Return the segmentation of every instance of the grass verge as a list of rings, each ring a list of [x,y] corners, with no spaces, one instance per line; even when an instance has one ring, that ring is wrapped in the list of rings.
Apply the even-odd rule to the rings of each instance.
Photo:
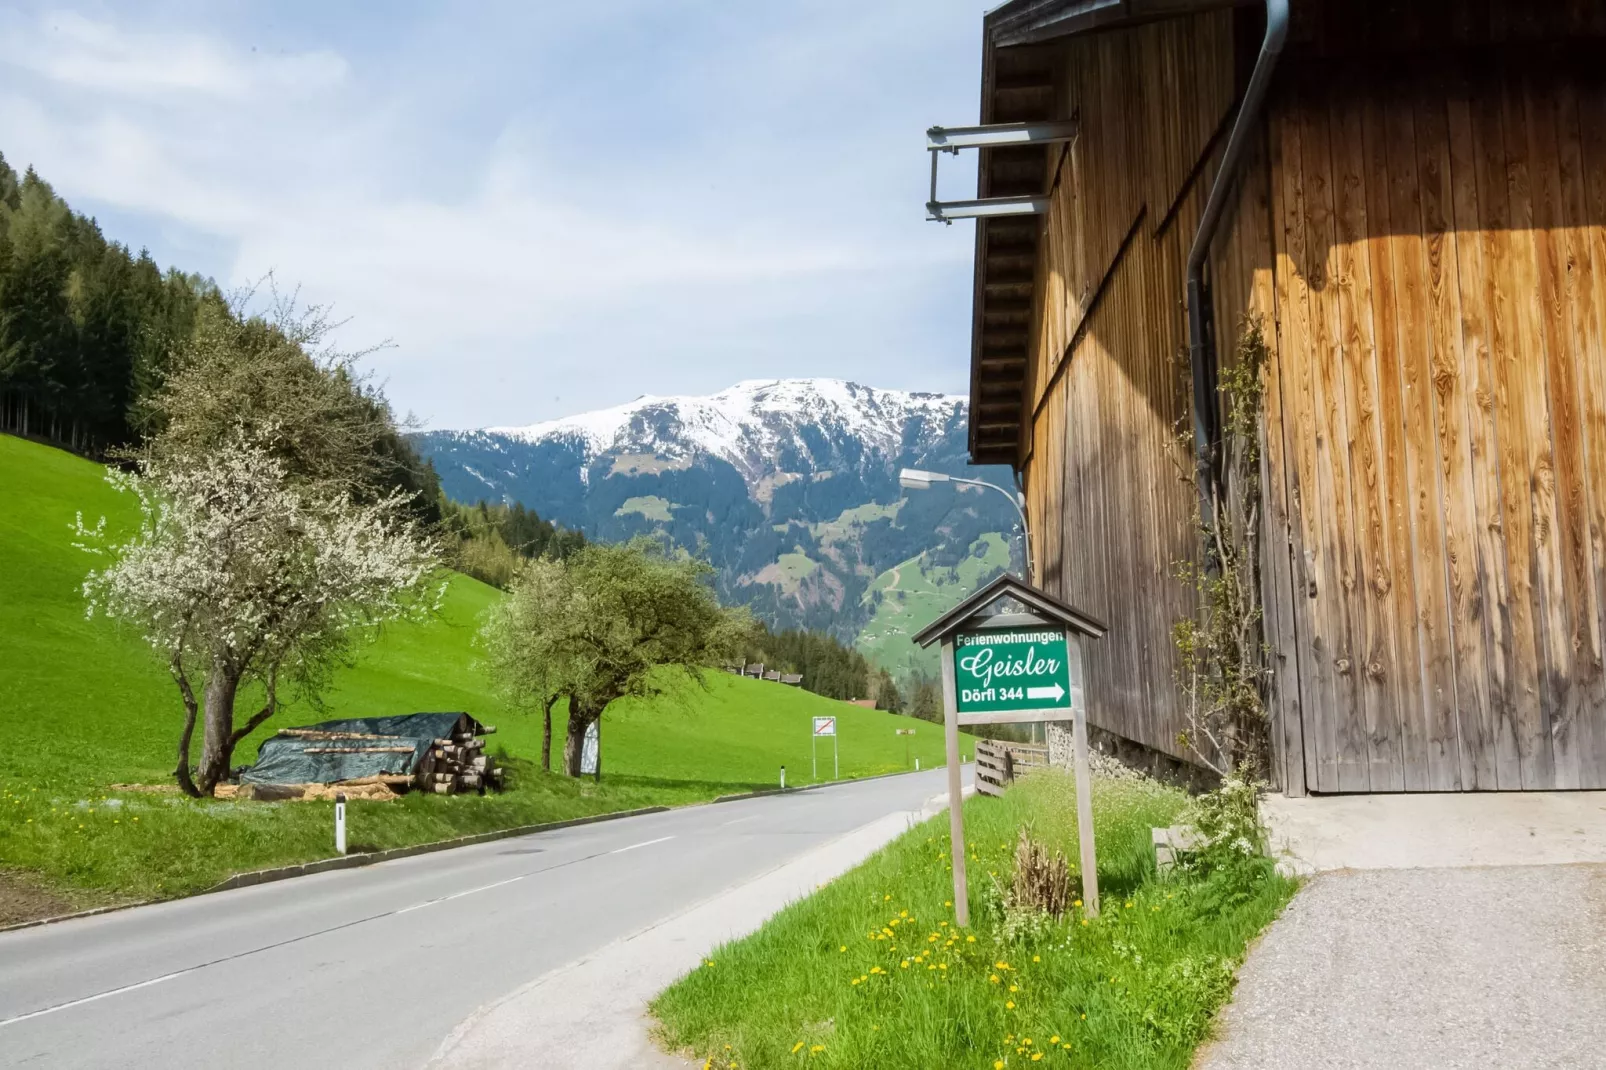
[[[946,816],[913,830],[834,883],[779,913],[755,934],[716,950],[706,964],[663,992],[653,1004],[664,1043],[708,1058],[708,1067],[993,1068],[1036,1066],[1139,1068],[1185,1067],[1233,987],[1235,970],[1248,943],[1281,910],[1295,888],[1261,858],[1209,875],[1182,873],[1163,881],[1153,874],[1149,829],[1174,823],[1186,797],[1148,781],[1099,779],[1093,788],[1104,914],[1089,920],[1077,908],[1061,922],[1006,926],[999,887],[1008,884],[1019,829],[1030,823],[1035,837],[1077,858],[1073,786],[1070,778],[1050,771],[1019,782],[1002,800],[974,798],[965,805],[973,925],[969,934],[953,929]]]

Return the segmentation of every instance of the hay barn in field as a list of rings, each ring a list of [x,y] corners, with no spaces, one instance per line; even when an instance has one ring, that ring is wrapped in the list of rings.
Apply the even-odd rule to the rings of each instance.
[[[1197,559],[1195,453],[1177,429],[1219,442],[1222,404],[1216,386],[1250,316],[1259,320],[1268,352],[1263,370],[1261,578],[1273,681],[1271,754],[1276,780],[1290,793],[1606,788],[1606,213],[1606,0],[1252,0],[1013,0],[984,18],[982,123],[1075,122],[1074,139],[982,149],[979,198],[1015,198],[1029,207],[977,221],[970,447],[974,463],[1013,465],[1023,480],[1033,538],[1033,578],[1044,589],[1110,623],[1109,636],[1089,649],[1089,702],[1094,725],[1152,751],[1188,761],[1172,625],[1196,609],[1173,564]]]

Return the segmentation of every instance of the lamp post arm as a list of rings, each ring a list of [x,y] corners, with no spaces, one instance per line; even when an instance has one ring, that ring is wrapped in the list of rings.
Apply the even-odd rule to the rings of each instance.
[[[1016,493],[1012,493],[999,485],[984,481],[957,477],[951,477],[952,482],[962,484],[994,489],[1005,496],[1016,509],[1021,521],[1025,554],[1025,563],[1028,581],[1033,583],[1030,532],[1025,512]]]

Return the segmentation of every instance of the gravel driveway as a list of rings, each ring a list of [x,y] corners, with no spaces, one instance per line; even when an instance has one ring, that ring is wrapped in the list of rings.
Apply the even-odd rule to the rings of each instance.
[[[1320,875],[1307,886],[1252,951],[1242,971],[1234,1000],[1218,1024],[1218,1040],[1200,1051],[1194,1070],[1277,1068],[1415,1070],[1419,1068],[1606,1068],[1606,865],[1550,865],[1476,868],[1345,871]]]

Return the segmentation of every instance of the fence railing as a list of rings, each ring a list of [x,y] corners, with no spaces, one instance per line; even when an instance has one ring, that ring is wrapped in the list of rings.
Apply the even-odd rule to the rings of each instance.
[[[976,761],[975,782],[978,792],[995,796],[1002,795],[1005,788],[1018,776],[1048,765],[1048,749],[1045,745],[983,740],[978,740],[975,749]]]

